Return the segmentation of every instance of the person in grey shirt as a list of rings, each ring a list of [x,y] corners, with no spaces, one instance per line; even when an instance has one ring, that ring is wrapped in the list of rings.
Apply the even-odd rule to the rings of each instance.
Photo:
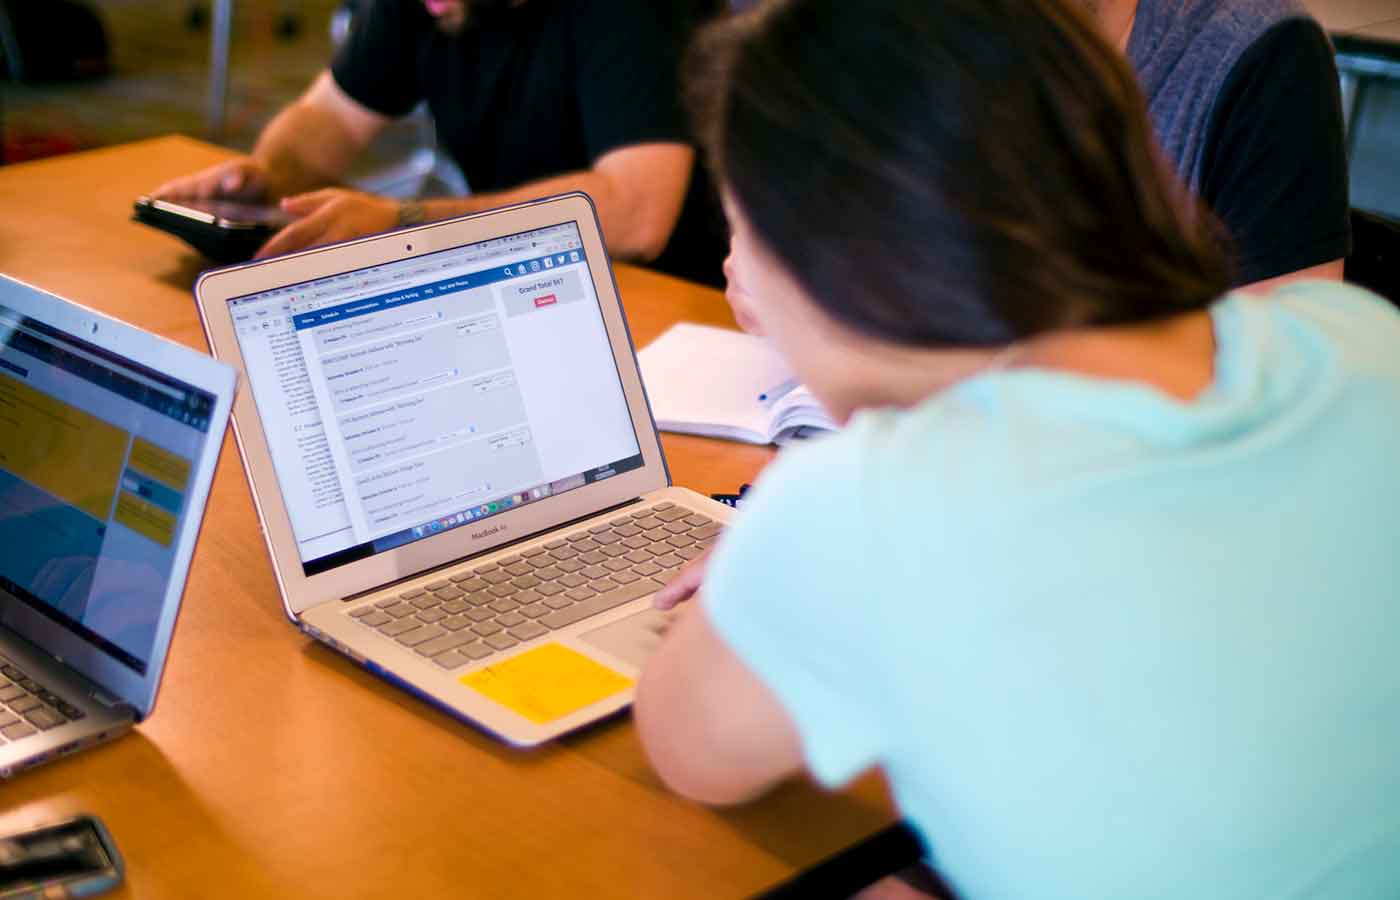
[[[1077,0],[1128,58],[1137,73],[1159,143],[1184,184],[1200,198],[1222,224],[1231,253],[1234,286],[1265,289],[1280,279],[1342,278],[1344,260],[1351,250],[1347,161],[1339,82],[1331,40],[1297,0]],[[746,328],[744,292],[730,280],[728,297]],[[729,0],[736,13],[760,5],[759,0]]]
[[[1237,287],[1284,278],[1316,277],[1339,278],[1350,247],[1348,181],[1341,97],[1333,49],[1325,33],[1296,0],[1083,0],[1103,32],[1125,52],[1137,73],[1160,144],[1184,183],[1203,200],[1224,226],[1232,252]]]

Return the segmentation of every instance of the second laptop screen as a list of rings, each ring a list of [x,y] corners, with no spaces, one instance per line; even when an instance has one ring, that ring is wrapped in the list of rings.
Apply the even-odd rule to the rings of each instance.
[[[305,573],[314,574],[641,466],[640,450],[576,224],[571,222],[231,300],[229,307]]]
[[[189,504],[198,462],[210,435],[214,396],[0,303],[0,597],[10,595],[139,674],[146,674],[171,594],[170,583],[187,518],[201,513]],[[22,290],[4,281],[4,290]]]

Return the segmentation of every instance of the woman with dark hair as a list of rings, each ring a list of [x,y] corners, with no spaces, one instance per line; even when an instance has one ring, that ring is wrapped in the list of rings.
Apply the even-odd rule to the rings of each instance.
[[[902,812],[926,839],[931,860],[963,898],[1382,897],[1400,892],[1400,518],[1400,316],[1373,296],[1334,282],[1302,282],[1261,298],[1232,293],[1210,220],[1184,199],[1156,153],[1134,76],[1074,4],[1059,0],[789,0],[714,27],[695,50],[693,93],[736,237],[734,265],[754,299],[750,312],[845,430],[785,454],[764,476],[704,570],[701,598],[683,609],[640,681],[635,715],[650,759],[671,787],[704,803],[737,803],[804,769],[831,787],[880,765]],[[701,570],[687,571],[657,601],[669,607],[699,587]]]

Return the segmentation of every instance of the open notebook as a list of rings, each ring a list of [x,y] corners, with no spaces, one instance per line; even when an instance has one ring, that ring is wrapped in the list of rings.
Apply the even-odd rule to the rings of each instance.
[[[793,386],[792,372],[766,340],[737,331],[680,322],[639,352],[638,357],[656,425],[662,430],[732,439],[756,444],[785,443],[837,427],[818,401],[803,385]]]

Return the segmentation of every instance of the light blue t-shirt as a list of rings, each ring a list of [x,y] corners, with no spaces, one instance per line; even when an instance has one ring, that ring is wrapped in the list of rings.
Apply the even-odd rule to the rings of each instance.
[[[809,767],[825,785],[840,785],[874,764],[885,767],[902,812],[924,836],[932,860],[964,899],[1400,898],[1400,315],[1368,294],[1340,285],[1310,282],[1257,300],[1233,294],[1215,305],[1216,371],[1212,387],[1188,404],[1143,386],[1040,370],[1013,370],[974,377],[912,410],[862,413],[843,432],[785,454],[764,476],[712,560],[703,604],[722,638],[776,695],[797,724]]]

